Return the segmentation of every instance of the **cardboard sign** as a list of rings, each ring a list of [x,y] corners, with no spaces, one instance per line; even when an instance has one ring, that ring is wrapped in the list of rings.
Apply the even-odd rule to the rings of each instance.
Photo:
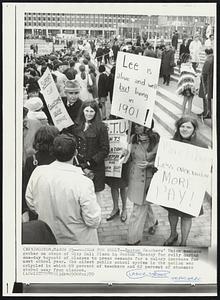
[[[155,166],[158,170],[153,176],[147,196],[147,201],[163,206],[173,208],[193,216],[198,216],[200,211],[204,196],[209,183],[212,160],[212,152],[211,150],[172,140],[169,140],[161,138],[159,144],[155,162]]]
[[[61,131],[62,129],[70,126],[74,124],[67,111],[64,105],[60,95],[58,91],[52,76],[49,70],[49,68],[48,67],[42,76],[38,81],[40,88],[45,100],[49,111],[55,126]]]
[[[108,129],[109,141],[110,145],[110,149],[108,157],[105,160],[105,176],[110,177],[115,177],[119,178],[121,177],[122,165],[122,156],[123,150],[127,148],[128,144],[126,131],[127,131],[129,126],[128,124],[128,120],[120,119],[118,120],[111,120],[105,121],[106,126],[107,124]]]
[[[112,105],[111,108],[111,114],[124,118],[147,127],[151,127],[151,123],[153,114],[159,77],[159,73],[161,60],[160,59],[137,55],[124,52],[118,52],[114,85]]]

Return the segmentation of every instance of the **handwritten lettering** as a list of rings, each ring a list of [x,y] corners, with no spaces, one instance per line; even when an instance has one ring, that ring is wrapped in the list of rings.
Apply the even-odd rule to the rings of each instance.
[[[51,104],[48,104],[48,109],[51,110],[58,104],[63,102],[62,101],[62,100],[60,96],[58,98],[54,100]]]
[[[122,79],[126,81],[127,81],[131,80],[127,77],[125,76],[124,75],[121,71],[120,73],[118,73],[116,78],[118,79]]]
[[[124,68],[133,69],[137,71],[138,71],[138,63],[136,62],[137,63],[130,62],[132,61],[128,62],[126,60],[126,55],[124,55],[123,62],[123,66]]]
[[[135,91],[135,95],[141,96],[145,98],[145,100],[148,100],[148,94],[144,92],[140,92],[137,88],[136,86]]]
[[[50,84],[51,84],[52,81],[53,83],[53,79],[51,75],[52,74],[48,74],[44,79],[40,81],[41,88],[42,90],[46,89],[46,87]]]

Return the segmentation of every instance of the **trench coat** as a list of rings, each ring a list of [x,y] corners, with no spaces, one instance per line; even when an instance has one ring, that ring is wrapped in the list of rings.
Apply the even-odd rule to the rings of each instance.
[[[31,211],[33,211],[38,214],[38,218],[47,224],[51,229],[55,237],[58,244],[66,245],[71,244],[77,244],[86,245],[99,244],[98,240],[97,229],[101,220],[101,209],[97,201],[92,181],[84,175],[81,169],[70,164],[56,161],[48,165],[38,166],[33,172],[28,183],[26,194],[26,198],[27,204]]]
[[[158,144],[153,148],[151,152],[144,151],[144,150],[141,145],[142,144],[132,144],[131,151],[131,159],[129,169],[129,174],[128,195],[128,199],[132,202],[139,205],[143,205],[146,200],[146,195],[152,178],[155,170],[153,166],[148,167],[145,169],[140,169],[137,165],[138,162],[143,161],[154,162],[156,155]]]
[[[203,66],[202,71],[200,83],[199,93],[199,97],[205,99],[205,95],[208,94],[207,98],[210,99],[214,98],[213,97],[213,63],[214,57],[211,53],[209,56],[207,56],[206,60]]]
[[[161,63],[161,74],[164,75],[170,75],[174,73],[174,51],[171,49],[167,50],[165,50],[162,52]]]

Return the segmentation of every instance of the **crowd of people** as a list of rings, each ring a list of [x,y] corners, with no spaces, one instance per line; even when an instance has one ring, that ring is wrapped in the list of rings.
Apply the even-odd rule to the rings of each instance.
[[[107,218],[109,222],[119,215],[122,223],[127,221],[127,201],[133,202],[133,210],[129,219],[127,240],[129,245],[136,245],[141,242],[144,229],[148,229],[149,234],[154,234],[160,221],[155,216],[150,203],[145,200],[152,177],[157,170],[154,166],[160,136],[154,129],[154,120],[150,128],[133,123],[129,134],[130,154],[127,161],[123,163],[121,178],[105,177],[105,160],[108,156],[110,147],[107,127],[103,121],[117,116],[107,115],[106,104],[108,98],[112,101],[114,83],[115,65],[111,68],[110,75],[106,71],[106,65],[110,62],[116,62],[118,51],[122,51],[161,59],[161,69],[160,74],[164,80],[164,84],[169,85],[170,79],[175,63],[174,55],[176,50],[170,43],[162,40],[160,44],[154,47],[150,42],[133,44],[130,42],[121,44],[116,38],[112,43],[108,42],[93,44],[85,41],[76,47],[55,51],[49,55],[24,56],[23,140],[22,223],[23,243],[92,244],[99,244],[97,229],[100,225],[101,219],[102,193],[105,189],[105,183],[111,188],[113,210]],[[184,105],[183,116],[176,124],[176,132],[173,139],[184,143],[188,143],[201,147],[208,147],[195,138],[199,123],[190,115],[193,96],[195,92],[194,79],[196,62],[193,43],[197,43],[196,35],[188,47],[185,40],[180,47],[181,71],[178,93],[184,96]],[[39,79],[43,74],[49,68],[66,110],[74,124],[60,131],[55,127],[43,95],[38,84]],[[178,238],[176,227],[179,216],[181,220],[181,246],[185,246],[190,230],[193,216],[189,215],[167,208],[171,231],[170,237],[165,241],[164,245],[172,245]],[[204,63],[201,82],[204,94],[204,118],[211,115],[211,91],[206,86],[208,80],[206,76],[210,70]],[[213,55],[212,48],[208,48],[206,52],[207,56]],[[122,201],[122,213],[119,208],[119,195]],[[186,73],[191,75],[189,80],[182,77]],[[185,108],[189,103],[187,113]]]

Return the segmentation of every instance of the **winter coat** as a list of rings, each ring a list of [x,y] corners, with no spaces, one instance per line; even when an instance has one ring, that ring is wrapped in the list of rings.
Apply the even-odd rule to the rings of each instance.
[[[76,138],[77,142],[78,158],[80,165],[81,163],[82,167],[85,162],[94,173],[94,177],[93,181],[95,186],[95,191],[98,192],[104,190],[105,184],[104,185],[105,179],[105,168],[104,159],[108,156],[109,152],[109,142],[108,133],[106,125],[102,121],[97,125],[91,124],[86,131],[83,131],[80,126],[74,128],[73,133]]]
[[[194,62],[199,63],[200,61],[200,60],[199,56],[202,49],[202,45],[200,41],[196,41],[194,40],[190,43],[189,48],[190,54],[192,58],[192,62]]]
[[[186,53],[189,54],[190,53],[189,48],[190,47],[183,45],[185,44],[181,44],[180,47],[179,54],[179,58],[181,58],[181,55]]]
[[[76,74],[75,78],[79,83],[81,87],[79,96],[82,101],[91,100],[93,100],[93,97],[91,93],[89,92],[87,87],[89,82],[88,74],[86,73],[85,79],[82,79],[81,77],[81,73],[77,73],[79,74]]]
[[[178,33],[177,33],[173,35],[172,40],[172,46],[176,49],[177,49],[178,41]]]
[[[203,66],[202,71],[200,85],[199,93],[199,97],[204,99],[206,94],[208,94],[208,99],[212,99],[213,97],[213,70],[214,58],[213,54],[209,54],[211,55],[208,55]]]
[[[100,47],[99,47],[96,52],[95,60],[96,58],[98,61],[102,61],[103,55],[104,53],[102,48]]]
[[[154,162],[156,155],[158,144],[156,144],[154,148],[149,152],[145,151],[141,145],[142,144],[138,144],[134,143],[131,148],[131,160],[129,168],[129,174],[128,195],[128,199],[134,203],[139,205],[143,205],[143,204],[146,200],[146,195],[152,178],[155,170],[153,166],[150,166],[145,169],[142,169],[137,166],[137,162],[143,161]]]
[[[167,50],[165,50],[162,52],[161,63],[161,74],[166,76],[169,75],[173,74],[174,70],[174,51],[171,49]]]
[[[72,105],[69,105],[67,102],[67,98],[65,97],[63,97],[62,100],[67,111],[69,115],[73,122],[75,122],[78,117],[79,113],[81,107],[83,102],[81,101],[83,100],[79,99]]]
[[[184,95],[186,90],[190,90],[191,94],[195,95],[196,90],[195,86],[195,82],[196,74],[191,64],[189,65],[185,63],[182,63],[180,72],[180,76],[177,87],[177,94],[182,95]]]
[[[98,80],[98,96],[99,98],[103,97],[107,97],[108,93],[108,77],[106,73],[101,73]]]

